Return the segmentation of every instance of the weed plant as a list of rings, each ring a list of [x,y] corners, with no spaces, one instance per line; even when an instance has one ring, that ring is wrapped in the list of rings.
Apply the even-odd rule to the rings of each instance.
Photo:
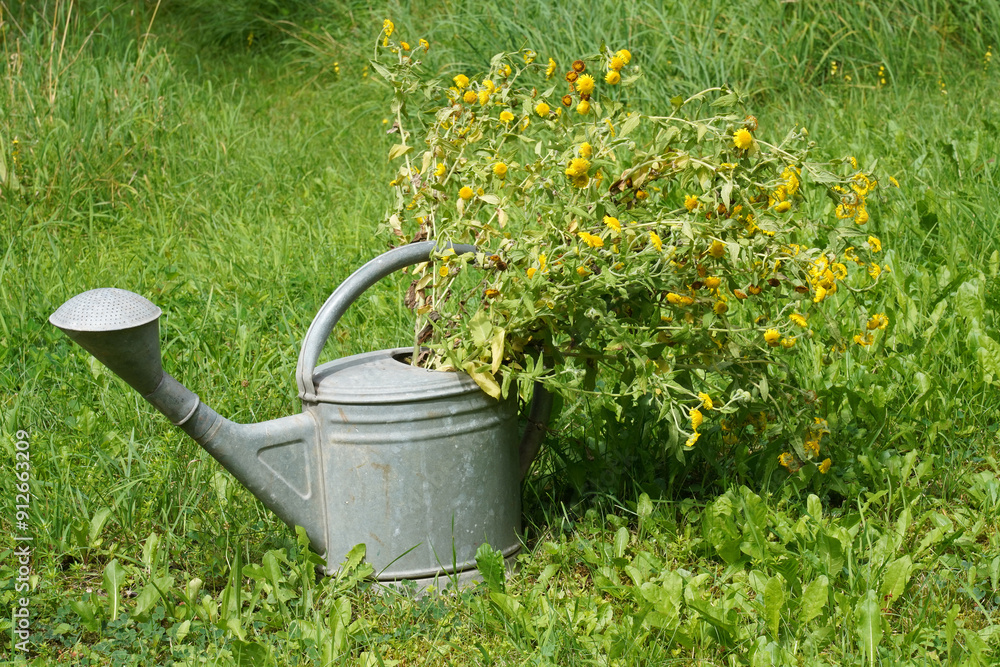
[[[995,664],[1000,646],[1000,493],[999,400],[1000,230],[995,212],[1000,148],[995,54],[1000,3],[933,0],[831,3],[479,3],[457,0],[410,6],[339,3],[336,11],[304,12],[261,47],[232,19],[145,4],[0,3],[4,74],[0,102],[0,407],[5,460],[13,463],[15,433],[27,430],[31,447],[32,633],[28,658],[36,664],[514,665],[749,664]],[[429,34],[428,65],[441,72],[486,70],[488,54],[544,42],[566,63],[606,42],[642,55],[649,106],[724,82],[747,94],[767,127],[803,126],[833,156],[852,155],[895,176],[913,203],[881,218],[875,235],[891,240],[891,305],[898,314],[881,344],[853,355],[838,414],[832,483],[810,491],[810,480],[778,468],[755,478],[707,460],[684,470],[664,461],[640,413],[626,413],[615,429],[594,429],[613,416],[584,402],[564,409],[525,488],[527,532],[519,570],[506,579],[489,548],[479,554],[485,583],[476,590],[418,598],[371,588],[359,551],[346,556],[342,574],[316,582],[313,554],[203,452],[46,321],[58,305],[80,290],[113,285],[145,294],[160,306],[165,367],[222,414],[239,421],[268,419],[298,410],[292,379],[299,346],[310,319],[337,283],[381,249],[374,228],[389,200],[387,90],[371,80],[365,48],[389,16],[403,32]],[[339,324],[328,357],[406,343],[412,330],[402,299],[405,277],[384,281]],[[19,597],[11,540],[0,557],[0,597],[6,609]],[[3,531],[15,536],[13,474],[3,475]],[[218,19],[235,38],[207,41],[197,25]],[[17,658],[13,643],[4,643],[0,658]]]

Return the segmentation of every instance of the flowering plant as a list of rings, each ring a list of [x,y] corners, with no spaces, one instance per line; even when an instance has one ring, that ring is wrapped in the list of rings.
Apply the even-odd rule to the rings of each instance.
[[[640,79],[641,69],[630,51],[606,48],[562,66],[527,49],[494,56],[486,73],[436,76],[421,69],[421,58],[431,45],[397,41],[391,21],[386,21],[371,65],[394,88],[392,132],[400,137],[388,156],[397,169],[391,184],[396,198],[385,225],[398,245],[433,238],[442,250],[433,261],[418,267],[407,300],[418,315],[414,361],[434,368],[466,370],[491,396],[500,397],[538,381],[567,399],[589,394],[620,414],[624,406],[642,402],[665,427],[665,446],[683,460],[684,452],[705,445],[774,449],[776,460],[792,471],[809,466],[829,471],[822,440],[829,431],[818,385],[822,365],[848,348],[872,346],[889,323],[886,314],[868,312],[887,266],[880,262],[882,243],[865,229],[878,203],[879,183],[852,158],[823,163],[811,161],[806,129],[794,129],[778,142],[766,142],[735,92],[721,87],[670,100],[662,114],[647,114],[630,105],[628,91]],[[456,255],[446,244],[477,245],[479,254]]]

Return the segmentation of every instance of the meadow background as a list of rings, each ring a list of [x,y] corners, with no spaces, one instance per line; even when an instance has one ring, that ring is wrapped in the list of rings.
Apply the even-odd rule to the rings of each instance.
[[[30,439],[34,555],[30,597],[33,664],[516,665],[994,664],[1000,654],[1000,333],[1000,217],[997,213],[1000,108],[995,37],[1000,34],[1000,4],[994,0],[583,2],[441,0],[407,3],[168,0],[161,2],[32,2],[0,2],[0,379],[4,461],[2,531],[14,536],[14,441],[19,429]],[[774,473],[753,479],[717,461],[670,462],[633,422],[598,440],[591,426],[609,418],[580,406],[559,416],[524,492],[526,545],[517,573],[472,591],[419,598],[374,592],[355,562],[335,578],[314,581],[312,554],[205,453],[46,321],[66,298],[97,286],[117,286],[143,294],[160,306],[164,367],[225,417],[258,421],[298,411],[293,378],[300,341],[316,310],[342,278],[387,246],[377,227],[389,199],[389,94],[365,64],[384,18],[392,18],[402,39],[430,41],[426,65],[446,76],[484,71],[493,52],[529,46],[563,64],[606,44],[630,50],[644,69],[642,108],[668,108],[670,97],[725,83],[746,94],[765,138],[778,139],[794,125],[807,127],[820,158],[852,156],[897,178],[902,190],[893,211],[868,223],[885,245],[892,270],[885,310],[892,319],[885,344],[853,355],[837,380],[849,388],[834,415],[834,467],[825,479]],[[383,281],[339,325],[327,358],[406,343],[411,329],[400,277]],[[6,609],[18,598],[12,539],[0,550],[0,597]],[[3,642],[0,658],[14,659],[13,643]]]

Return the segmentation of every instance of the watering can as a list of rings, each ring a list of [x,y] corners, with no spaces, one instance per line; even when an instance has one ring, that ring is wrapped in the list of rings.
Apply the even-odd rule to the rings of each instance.
[[[335,290],[316,315],[302,343],[296,376],[303,412],[258,424],[237,424],[221,416],[161,368],[158,327],[160,309],[140,295],[116,288],[99,288],[72,297],[52,314],[49,321],[128,383],[177,426],[195,440],[286,524],[302,526],[330,574],[356,544],[366,544],[366,558],[382,581],[406,580],[431,581],[436,577],[474,575],[476,548],[486,542],[510,558],[520,547],[520,481],[537,452],[551,406],[551,396],[536,384],[524,436],[518,439],[516,399],[493,400],[466,373],[425,370],[402,361],[413,348],[378,350],[317,365],[320,353],[334,326],[354,300],[380,279],[401,268],[429,260],[436,245],[427,240],[391,250],[365,264]],[[457,255],[477,251],[474,246],[454,245]]]

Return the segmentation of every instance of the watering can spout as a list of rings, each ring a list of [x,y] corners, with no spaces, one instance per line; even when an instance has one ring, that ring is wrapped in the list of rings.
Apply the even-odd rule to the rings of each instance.
[[[77,295],[66,302],[49,317],[50,322],[119,376],[169,419],[195,440],[270,509],[289,525],[300,525],[305,528],[315,549],[323,554],[326,543],[326,524],[323,519],[322,474],[316,442],[316,422],[310,415],[300,414],[255,424],[238,424],[224,418],[202,402],[199,397],[162,369],[158,328],[159,308],[141,296],[122,289],[100,288]]]

